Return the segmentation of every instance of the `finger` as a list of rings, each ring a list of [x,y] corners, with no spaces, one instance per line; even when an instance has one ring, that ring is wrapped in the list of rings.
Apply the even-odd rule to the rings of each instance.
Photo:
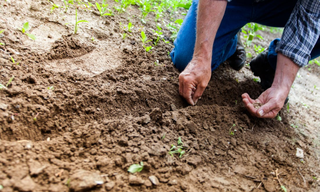
[[[187,81],[183,81],[182,84],[181,88],[181,92],[180,95],[183,96],[190,105],[194,105],[194,103],[192,99],[192,94],[194,93],[192,93],[195,88],[191,83]]]
[[[206,86],[202,84],[203,85],[198,85],[195,91],[195,93],[192,98],[194,102],[195,105],[197,103],[199,99],[202,95],[206,87]]]
[[[251,104],[255,103],[255,100],[251,99],[252,98],[248,95],[250,94],[245,93],[243,94],[242,95],[243,100],[245,97]]]
[[[243,100],[242,98],[242,100],[245,105],[246,109],[249,111],[252,116],[257,116],[256,113],[257,113],[257,109],[254,107],[253,103],[255,103],[255,102],[252,98],[251,100],[250,96],[246,93],[242,95]]]
[[[276,117],[277,113],[280,111],[281,107],[279,107],[277,103],[272,100],[270,100],[270,101],[266,103],[257,110],[257,116],[261,118],[272,118]]]

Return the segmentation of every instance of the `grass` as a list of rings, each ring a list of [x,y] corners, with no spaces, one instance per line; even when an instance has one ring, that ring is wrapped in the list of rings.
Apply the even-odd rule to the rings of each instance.
[[[78,30],[78,24],[82,22],[89,22],[86,20],[79,20],[78,22],[78,10],[76,7],[75,18],[75,23],[74,34],[76,34]]]

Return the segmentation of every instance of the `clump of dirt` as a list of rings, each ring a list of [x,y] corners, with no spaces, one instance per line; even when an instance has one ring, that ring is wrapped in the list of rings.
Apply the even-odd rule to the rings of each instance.
[[[87,42],[81,42],[81,40],[71,35],[67,35],[69,36],[62,36],[62,38],[55,41],[53,45],[52,46],[50,53],[48,55],[48,59],[50,60],[55,59],[72,58],[81,56],[91,52],[95,47]]]
[[[1,72],[0,81],[3,85],[14,75],[14,79],[7,89],[0,91],[0,184],[4,187],[3,191],[207,191],[273,191],[281,190],[278,181],[274,179],[277,172],[282,183],[289,191],[315,191],[319,189],[319,182],[315,179],[320,173],[318,160],[307,137],[299,137],[291,127],[285,110],[281,111],[282,122],[272,119],[259,119],[251,117],[241,102],[241,94],[245,92],[256,98],[262,90],[258,84],[251,80],[252,76],[244,76],[240,81],[226,64],[221,65],[214,73],[206,91],[196,106],[189,106],[178,94],[178,71],[174,68],[168,55],[173,46],[162,41],[149,52],[145,51],[140,42],[140,27],[133,28],[126,39],[121,36],[121,29],[116,23],[126,23],[127,12],[110,18],[102,18],[92,13],[80,10],[79,14],[93,21],[92,27],[106,27],[106,30],[96,30],[83,26],[79,33],[88,35],[71,35],[73,28],[67,28],[69,32],[51,44],[52,49],[41,54],[32,48],[17,42],[6,41],[6,46],[0,46]],[[89,65],[94,69],[96,60],[78,58],[92,54],[103,55],[106,51],[110,54],[109,49],[116,50],[116,57],[107,57],[106,67],[104,71],[95,75],[83,72]],[[4,14],[2,27],[8,32],[4,38],[11,36],[22,41],[28,41],[5,20],[9,15],[18,14],[15,10],[16,5],[12,2],[5,6],[8,11]],[[185,153],[180,158],[178,154],[171,156],[169,152],[172,145],[176,145],[180,136]],[[44,1],[33,1],[31,15],[36,10],[48,11],[51,5]],[[143,161],[144,167],[142,172],[133,174],[126,172],[130,165]],[[59,23],[56,13],[49,15],[44,14],[43,18],[36,18],[37,22],[51,20]],[[306,158],[302,160],[295,157],[296,147],[303,148]],[[58,70],[66,60],[75,67],[70,70]],[[146,31],[157,26],[150,18]],[[136,26],[142,25],[140,19],[132,18],[131,22]],[[10,62],[11,56],[20,62],[19,66]],[[72,14],[66,13],[66,19],[73,18]],[[153,39],[151,32],[147,32],[148,39]],[[22,12],[27,12],[29,8],[22,8]],[[104,38],[98,38],[96,31]],[[57,66],[48,65],[54,61]],[[168,38],[169,32],[163,31]],[[137,8],[131,7],[134,13]],[[90,37],[96,37],[94,42]],[[117,66],[111,64],[120,62]]]

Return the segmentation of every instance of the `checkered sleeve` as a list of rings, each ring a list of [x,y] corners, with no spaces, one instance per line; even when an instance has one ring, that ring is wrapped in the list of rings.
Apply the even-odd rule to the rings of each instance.
[[[289,58],[295,63],[302,67],[308,64],[310,57],[311,52],[315,45],[319,37],[320,33],[320,0],[298,0],[298,1],[284,29],[280,42],[279,41],[276,48],[276,52],[283,54]]]

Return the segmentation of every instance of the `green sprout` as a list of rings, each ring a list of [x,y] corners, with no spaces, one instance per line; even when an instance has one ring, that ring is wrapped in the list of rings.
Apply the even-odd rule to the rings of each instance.
[[[165,139],[166,134],[164,134],[161,139],[161,140]]]
[[[54,90],[54,88],[55,87],[51,86],[46,89],[50,90]]]
[[[253,78],[253,81],[259,83],[260,81],[260,79],[258,78]]]
[[[37,118],[39,114],[38,112],[33,119],[35,121],[37,121]]]
[[[7,84],[6,83],[6,87],[8,87],[10,85],[14,78],[14,76],[12,76],[9,80]]]
[[[19,65],[19,62],[16,62],[12,56],[11,58],[11,62],[12,60],[13,64]]]
[[[235,134],[236,129],[233,130],[231,129],[237,125],[233,124],[231,128],[229,130],[229,135],[234,136]]]
[[[278,114],[276,118],[278,121],[282,121],[282,119],[280,115]]]
[[[123,33],[122,36],[123,39],[125,39],[127,35],[126,33]]]
[[[144,31],[141,31],[141,40],[144,48],[146,52],[148,52],[154,47],[150,46],[149,46],[144,45],[152,40],[147,40],[146,33],[145,35]]]
[[[285,186],[281,185],[281,189],[285,192],[287,192],[287,190]]]
[[[22,28],[21,31],[23,33],[27,35],[30,39],[35,40],[36,38],[36,36],[32,34],[26,33],[30,28],[29,23],[30,22],[25,22],[27,23],[24,23]]]
[[[102,5],[101,3],[101,7],[100,4],[96,2],[96,6],[99,12],[101,17],[104,16],[111,16],[112,14],[112,12],[107,8],[108,6],[109,5],[105,3],[105,0],[103,0]]]
[[[141,172],[143,169],[143,163],[141,160],[140,165],[138,164],[134,164],[129,167],[128,172],[132,173]]]
[[[78,22],[78,17],[77,10],[78,10],[76,7],[75,19],[75,23],[74,34],[76,34],[78,30],[78,24],[82,22],[89,22],[86,20],[79,20]]]
[[[181,139],[181,137],[179,137],[177,143],[178,145],[176,146],[172,144],[171,147],[170,151],[169,149],[169,153],[172,157],[173,155],[174,154],[179,154],[179,158],[181,158],[184,153],[185,155],[185,151],[183,149],[183,143]]]
[[[130,22],[129,22],[127,27],[129,32],[131,32],[131,30],[133,27],[132,23]]]
[[[0,45],[6,45],[4,43],[0,42]],[[3,30],[1,30],[0,33],[1,34],[5,31]]]
[[[0,85],[0,90],[5,89],[7,89],[6,86],[5,86],[1,84]]]
[[[50,10],[51,14],[56,8],[59,8],[59,5],[55,4],[51,2],[52,6]]]

